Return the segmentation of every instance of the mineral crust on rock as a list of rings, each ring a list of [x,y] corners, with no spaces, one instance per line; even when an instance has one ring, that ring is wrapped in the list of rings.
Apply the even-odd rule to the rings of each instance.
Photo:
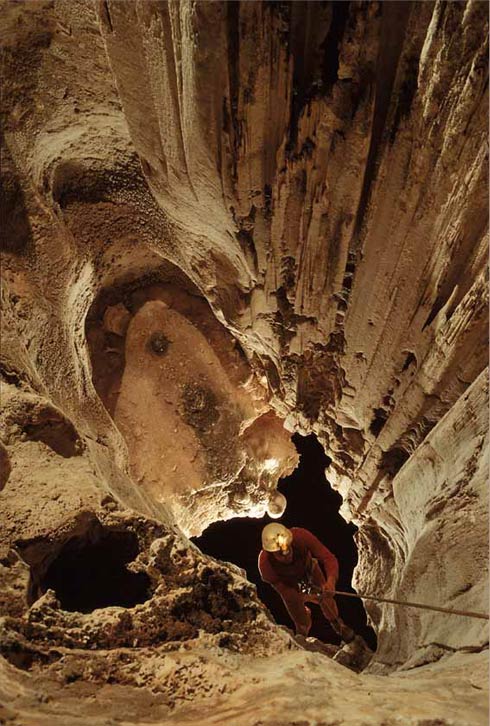
[[[205,556],[187,539],[215,521],[240,516],[280,516],[285,504],[277,494],[278,479],[298,464],[290,433],[315,433],[332,459],[325,475],[343,497],[342,514],[358,526],[358,591],[488,613],[488,269],[488,5],[483,2],[237,2],[120,0],[5,0],[2,4],[2,249],[0,393],[0,722],[25,726],[100,724],[364,725],[457,726],[488,723],[488,621],[367,603],[367,612],[378,637],[378,650],[361,674],[348,669],[321,648],[304,647],[274,621],[240,568]]]

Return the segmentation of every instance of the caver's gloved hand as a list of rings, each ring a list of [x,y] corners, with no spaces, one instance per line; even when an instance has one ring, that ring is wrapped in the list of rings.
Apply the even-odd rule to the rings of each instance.
[[[332,575],[328,575],[326,581],[324,588],[325,591],[334,591],[336,588],[337,581],[336,577]],[[332,597],[334,597],[333,594]]]

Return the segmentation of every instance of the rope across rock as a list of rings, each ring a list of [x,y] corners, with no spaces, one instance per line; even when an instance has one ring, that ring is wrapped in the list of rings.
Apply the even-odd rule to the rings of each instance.
[[[373,601],[393,604],[403,606],[435,611],[467,617],[489,620],[489,615],[485,613],[455,609],[445,608],[426,604],[379,597],[378,596],[361,594],[335,590],[323,590],[324,594],[332,595],[336,595]]]

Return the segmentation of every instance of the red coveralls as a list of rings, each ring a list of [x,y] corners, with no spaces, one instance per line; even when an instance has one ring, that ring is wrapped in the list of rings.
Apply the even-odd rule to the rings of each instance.
[[[258,565],[262,580],[272,585],[281,596],[298,632],[307,636],[311,626],[311,611],[305,605],[306,601],[319,603],[325,617],[330,621],[338,619],[338,612],[336,604],[333,598],[322,598],[321,603],[316,595],[301,593],[298,589],[298,583],[306,577],[311,566],[311,558],[315,558],[319,562],[313,566],[312,579],[315,585],[321,587],[326,585],[326,577],[331,576],[338,580],[338,560],[312,533],[305,529],[294,527],[290,529],[293,536],[292,544],[293,554],[292,562],[288,563],[278,561],[272,553],[262,550],[259,556]]]

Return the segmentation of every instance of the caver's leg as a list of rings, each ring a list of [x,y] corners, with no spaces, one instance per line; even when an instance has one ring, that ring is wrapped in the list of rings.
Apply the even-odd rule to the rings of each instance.
[[[280,592],[283,601],[295,625],[296,633],[300,635],[307,636],[311,628],[312,623],[311,612],[309,608],[305,604],[305,599],[303,594],[290,590],[287,594]]]
[[[355,635],[354,631],[342,621],[339,614],[337,605],[333,596],[324,595],[324,596],[319,595],[315,600],[320,606],[325,617],[329,622],[332,627],[346,643],[350,642],[354,639]],[[326,580],[318,564],[313,567],[312,576],[312,580],[316,587],[321,588],[326,586]]]

